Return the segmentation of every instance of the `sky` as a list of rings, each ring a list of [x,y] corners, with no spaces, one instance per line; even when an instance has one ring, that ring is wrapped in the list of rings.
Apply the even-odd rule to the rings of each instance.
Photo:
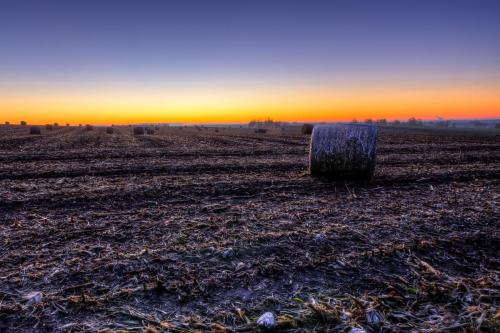
[[[223,123],[240,122],[269,117],[282,121],[345,121],[369,118],[406,119],[413,117],[425,119],[448,118],[500,118],[500,1],[492,0],[394,0],[266,1],[210,0],[149,1],[107,0],[63,1],[0,0],[0,121],[40,123],[72,123],[117,124],[148,122]]]

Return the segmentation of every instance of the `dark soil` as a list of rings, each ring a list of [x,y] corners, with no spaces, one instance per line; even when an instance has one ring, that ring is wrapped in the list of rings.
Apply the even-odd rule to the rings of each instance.
[[[28,331],[33,332],[118,330],[182,332],[201,331],[257,331],[256,319],[264,312],[273,311],[278,321],[275,331],[298,332],[348,331],[357,327],[369,332],[410,331],[493,332],[499,328],[500,266],[499,200],[500,178],[500,136],[429,130],[380,128],[375,175],[371,183],[329,182],[307,175],[309,136],[300,134],[300,127],[262,134],[246,129],[207,130],[163,128],[153,135],[134,136],[131,127],[114,127],[114,134],[107,134],[105,129],[60,128],[31,137],[25,127],[0,125],[0,332]]]

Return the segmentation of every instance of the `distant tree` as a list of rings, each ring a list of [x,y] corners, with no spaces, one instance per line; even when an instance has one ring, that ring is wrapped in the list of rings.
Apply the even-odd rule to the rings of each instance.
[[[277,122],[268,117],[263,120],[251,120],[248,125],[251,128],[260,128],[279,127],[283,125],[283,123],[281,122]]]
[[[382,126],[387,125],[387,120],[383,118],[384,119],[378,119],[376,122],[377,124]]]
[[[438,121],[437,120],[436,125],[437,127],[446,128],[450,126],[450,121],[442,120]]]
[[[353,123],[355,124],[358,123],[357,119],[353,119],[352,122]]]
[[[373,123],[373,120],[370,118],[369,118],[365,120],[365,123],[369,124]]]
[[[402,122],[398,120],[394,120],[392,124],[396,126],[399,126],[401,123]]]
[[[408,125],[413,126],[422,126],[423,124],[423,122],[422,121],[415,118],[416,117],[410,117],[408,121]]]

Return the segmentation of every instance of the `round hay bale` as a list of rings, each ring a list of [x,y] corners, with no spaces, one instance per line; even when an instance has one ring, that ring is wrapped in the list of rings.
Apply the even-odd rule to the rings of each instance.
[[[301,133],[304,135],[311,135],[314,127],[314,125],[310,124],[303,124],[301,127]]]
[[[46,130],[51,131],[53,130],[53,125],[51,124],[46,124]]]
[[[375,164],[377,133],[377,128],[373,125],[349,124],[340,124],[336,125],[323,125],[315,126],[312,133],[309,158],[309,171],[312,177],[321,177],[333,180],[358,180],[363,181],[370,180],[373,175]]]
[[[30,126],[30,134],[33,135],[41,135],[41,131],[40,127],[36,126],[32,126],[31,128]]]
[[[133,134],[136,135],[144,135],[145,132],[144,127],[134,127],[133,130]]]
[[[112,127],[107,127],[106,129],[106,133],[109,134],[113,134],[114,132],[114,128]]]

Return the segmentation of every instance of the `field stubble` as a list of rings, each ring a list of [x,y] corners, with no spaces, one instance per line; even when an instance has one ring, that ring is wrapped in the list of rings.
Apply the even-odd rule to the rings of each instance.
[[[246,129],[230,129],[162,128],[156,135],[134,136],[130,127],[115,127],[112,135],[104,129],[62,128],[31,137],[21,127],[0,125],[0,331],[93,331],[101,329],[160,330],[176,332],[205,331],[255,331],[257,317],[269,310],[277,316],[277,331],[346,331],[358,327],[370,332],[395,331],[493,331],[498,327],[499,275],[499,248],[498,215],[500,136],[469,135],[457,132],[386,129],[380,131],[375,178],[370,184],[327,182],[307,176],[308,136],[301,135],[299,129],[258,134]]]

